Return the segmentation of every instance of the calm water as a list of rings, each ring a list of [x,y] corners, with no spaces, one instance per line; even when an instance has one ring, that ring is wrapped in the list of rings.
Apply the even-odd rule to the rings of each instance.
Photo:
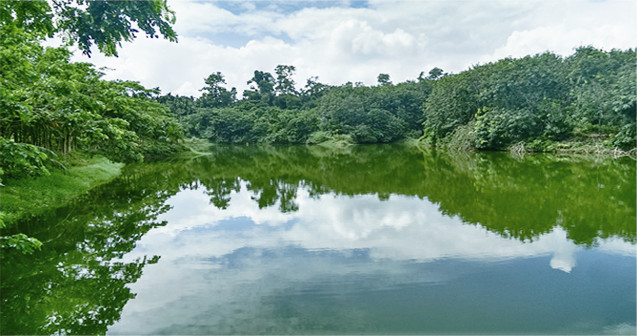
[[[635,161],[535,155],[515,159],[504,153],[475,154],[426,152],[390,145],[355,147],[339,151],[302,147],[218,147],[213,155],[192,160],[129,166],[121,178],[88,194],[71,205],[21,223],[21,229],[45,242],[44,249],[30,258],[3,250],[1,334],[335,334],[441,334],[635,334],[636,298]]]

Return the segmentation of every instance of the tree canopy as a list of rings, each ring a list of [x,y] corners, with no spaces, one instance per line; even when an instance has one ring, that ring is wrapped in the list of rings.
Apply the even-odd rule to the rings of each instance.
[[[84,54],[91,56],[91,48],[94,44],[104,54],[110,56],[117,56],[117,49],[123,41],[132,41],[141,30],[147,37],[156,38],[160,35],[171,41],[177,41],[177,36],[172,27],[175,21],[174,12],[169,9],[165,0],[147,1],[101,1],[75,0],[54,0],[50,2],[44,1],[0,1],[0,27],[12,25],[28,33],[33,34],[41,38],[51,36],[55,33],[62,33],[69,42],[75,43]]]
[[[431,95],[424,105],[425,133],[432,141],[454,141],[462,137],[476,149],[503,149],[515,143],[523,143],[532,148],[542,149],[546,143],[568,140],[584,140],[595,138],[603,140],[607,146],[628,149],[635,148],[635,50],[614,50],[607,52],[590,47],[580,47],[573,55],[563,58],[551,53],[545,53],[518,59],[509,58],[475,67],[462,73],[443,77],[436,81]]]
[[[218,72],[208,77],[207,86],[202,89],[205,93],[198,98],[167,95],[156,98],[169,106],[175,115],[179,117],[188,135],[205,138],[218,143],[316,143],[335,137],[342,137],[358,143],[383,143],[395,141],[408,136],[415,137],[420,135],[423,121],[421,106],[431,87],[430,81],[411,82],[394,85],[388,82],[378,87],[355,86],[350,84],[336,87],[320,83],[317,77],[308,78],[305,88],[296,90],[292,76],[296,67],[288,65],[279,65],[275,68],[276,78],[268,72],[255,70],[252,78],[247,83],[252,86],[243,93],[243,99],[230,104],[216,105],[208,103],[211,91],[218,95],[229,92],[220,85],[224,83],[222,74]]]

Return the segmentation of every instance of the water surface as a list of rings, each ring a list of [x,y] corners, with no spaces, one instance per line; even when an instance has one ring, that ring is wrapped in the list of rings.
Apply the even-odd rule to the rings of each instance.
[[[317,147],[216,147],[213,155],[190,160],[129,166],[121,177],[65,207],[20,223],[22,230],[46,242],[43,250],[30,258],[3,250],[2,271],[2,334],[346,334],[350,333],[379,334],[635,334],[635,161],[533,154],[517,159],[503,153],[439,153],[389,145],[330,150]]]

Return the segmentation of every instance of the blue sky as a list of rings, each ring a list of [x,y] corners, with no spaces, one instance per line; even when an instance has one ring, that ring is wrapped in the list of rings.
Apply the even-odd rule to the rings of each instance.
[[[260,11],[271,11],[283,14],[290,14],[306,8],[313,8],[322,9],[338,7],[339,8],[366,8],[369,4],[367,0],[326,0],[312,1],[290,0],[268,1],[238,1],[226,0],[224,1],[214,1],[216,6],[229,11],[236,15],[255,10]],[[211,2],[212,1],[200,0],[199,3]]]
[[[577,46],[590,45],[605,49],[620,48],[633,48],[637,45],[636,26],[637,3],[631,0],[563,0],[555,1],[533,0],[522,1],[510,0],[415,0],[399,1],[379,0],[357,1],[349,0],[301,1],[244,1],[168,0],[168,5],[176,12],[179,43],[141,37],[132,42],[123,44],[118,58],[105,57],[96,53],[90,60],[78,54],[75,60],[92,62],[99,67],[108,66],[106,78],[136,80],[149,87],[160,87],[163,92],[197,96],[205,78],[211,73],[219,71],[225,75],[229,87],[236,87],[241,94],[255,69],[272,72],[278,64],[294,65],[297,70],[294,78],[299,89],[310,76],[318,76],[320,82],[337,85],[350,81],[374,85],[378,73],[388,73],[394,82],[416,79],[421,71],[427,72],[434,67],[440,67],[449,72],[459,72],[472,66],[507,57],[520,57],[549,50],[562,55],[571,54]]]

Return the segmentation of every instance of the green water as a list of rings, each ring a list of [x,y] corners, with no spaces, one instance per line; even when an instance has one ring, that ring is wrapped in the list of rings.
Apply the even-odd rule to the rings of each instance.
[[[217,147],[211,156],[188,160],[128,166],[121,177],[64,207],[20,223],[20,230],[45,242],[44,249],[31,257],[2,251],[1,334],[470,334],[635,334],[636,294],[635,160],[535,155],[513,158],[505,153],[458,153],[424,152],[395,145],[330,150],[318,147]]]

